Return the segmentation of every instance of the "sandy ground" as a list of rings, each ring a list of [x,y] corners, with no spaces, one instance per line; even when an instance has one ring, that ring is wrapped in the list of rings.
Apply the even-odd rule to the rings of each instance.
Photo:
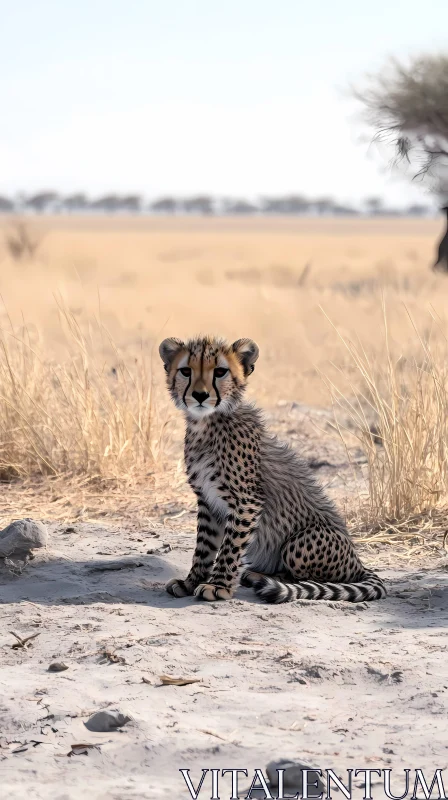
[[[404,768],[448,769],[447,699],[448,695],[448,574],[446,558],[412,564],[412,568],[390,565],[380,572],[389,586],[389,597],[380,603],[364,604],[300,602],[276,607],[261,604],[248,589],[240,589],[231,602],[207,604],[190,599],[176,600],[164,592],[163,585],[170,577],[187,573],[193,546],[194,512],[184,495],[168,517],[157,512],[125,525],[108,520],[70,524],[47,521],[50,537],[48,550],[38,552],[22,573],[0,572],[0,778],[3,797],[63,800],[88,796],[97,800],[135,798],[190,798],[179,768],[189,768],[196,786],[203,768],[247,768],[249,775],[275,758],[298,758],[346,776],[347,767],[394,768],[398,795]],[[300,448],[341,500],[348,484],[340,454],[323,442],[317,450],[303,420],[303,408],[284,403],[276,422],[293,440],[301,418]],[[133,718],[120,732],[90,733],[83,724],[94,711],[116,708]],[[198,678],[199,682],[183,686],[161,685],[161,674]],[[16,640],[11,631],[23,638],[38,633],[27,648],[12,648]],[[229,775],[220,784],[220,799],[231,798]],[[69,667],[61,673],[48,672],[49,664],[62,661]],[[210,772],[198,797],[211,797]],[[84,754],[73,753],[73,744],[95,744]],[[240,779],[242,789],[251,782]]]

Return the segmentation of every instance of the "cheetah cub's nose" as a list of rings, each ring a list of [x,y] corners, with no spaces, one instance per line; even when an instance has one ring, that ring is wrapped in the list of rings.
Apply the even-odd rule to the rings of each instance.
[[[209,398],[209,393],[205,391],[200,392],[194,391],[192,393],[193,398],[197,400],[199,404],[201,404],[206,400]]]

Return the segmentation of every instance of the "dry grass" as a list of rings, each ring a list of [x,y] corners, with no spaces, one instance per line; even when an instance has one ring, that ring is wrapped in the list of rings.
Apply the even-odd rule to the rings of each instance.
[[[12,329],[3,331],[0,338],[0,480],[37,476],[82,475],[93,479],[112,478],[128,480],[133,474],[140,475],[143,470],[154,470],[161,452],[165,428],[154,406],[151,362],[152,354],[141,353],[127,363],[99,323],[83,331],[71,313],[60,307],[60,325],[66,345],[63,361],[59,363],[44,353],[38,343],[31,343],[26,327],[17,336]],[[101,350],[94,345],[102,340],[107,340],[113,355],[113,367],[101,358]]]
[[[42,245],[34,255],[17,265],[8,250],[7,231],[0,257],[2,261],[1,292],[6,310],[0,320],[0,476],[5,480],[20,478],[24,507],[57,503],[67,493],[70,506],[101,516],[106,496],[114,508],[124,509],[127,497],[134,497],[130,507],[138,509],[143,476],[160,502],[182,490],[178,428],[169,414],[155,345],[165,335],[187,336],[202,331],[216,332],[235,339],[248,334],[259,341],[262,355],[252,385],[253,394],[268,408],[285,399],[328,405],[324,376],[351,427],[367,456],[369,497],[353,526],[361,534],[368,528],[376,538],[415,535],[415,527],[440,518],[434,509],[445,501],[447,476],[447,354],[443,314],[448,296],[448,280],[429,271],[440,225],[427,220],[352,221],[318,220],[114,220],[65,218],[33,223]],[[65,515],[63,504],[52,511],[59,519]],[[86,486],[97,500],[85,501]],[[17,493],[10,490],[10,503],[17,502]],[[388,311],[385,324],[383,297]]]
[[[325,377],[335,409],[335,427],[346,445],[349,457],[348,443],[355,434],[367,461],[367,496],[360,502],[350,526],[358,540],[371,544],[390,544],[401,547],[401,556],[411,558],[429,547],[440,556],[445,545],[445,534],[448,529],[447,514],[448,458],[448,343],[439,320],[434,320],[434,330],[423,339],[410,317],[409,321],[414,340],[406,341],[406,353],[393,351],[389,340],[387,312],[383,303],[383,321],[382,342],[376,358],[358,342],[339,336],[342,345],[350,359],[341,374],[343,390]]]
[[[370,522],[382,520],[395,521],[406,519],[411,515],[427,511],[446,495],[448,472],[448,347],[443,335],[432,344],[431,339],[424,340],[411,322],[416,341],[408,344],[408,354],[393,352],[389,341],[386,308],[383,306],[384,322],[383,334],[384,340],[380,352],[380,359],[376,359],[359,343],[355,343],[341,336],[341,342],[351,358],[343,377],[349,378],[351,391],[349,398],[333,384],[329,384],[335,404],[348,413],[352,428],[355,432],[367,457],[368,467],[369,505]]]
[[[40,242],[40,236],[36,235],[28,221],[19,218],[12,220],[6,233],[5,232],[4,244],[9,255],[14,261],[19,262],[22,260],[32,260],[36,257]]]

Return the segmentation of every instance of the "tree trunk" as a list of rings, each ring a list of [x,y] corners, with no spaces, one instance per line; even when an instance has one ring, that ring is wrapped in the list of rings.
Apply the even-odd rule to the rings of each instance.
[[[446,230],[444,235],[442,238],[438,247],[437,259],[432,269],[448,273],[448,207],[442,208],[446,215]]]

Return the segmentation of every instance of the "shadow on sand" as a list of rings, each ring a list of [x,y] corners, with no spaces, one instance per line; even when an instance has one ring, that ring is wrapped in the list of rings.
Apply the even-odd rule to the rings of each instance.
[[[165,592],[164,585],[170,578],[184,574],[183,570],[162,555],[141,555],[116,559],[69,560],[62,558],[38,558],[28,564],[20,575],[14,575],[4,567],[0,567],[0,604],[17,603],[26,600],[41,605],[86,605],[98,603],[115,604],[141,604],[151,607],[181,608],[199,603],[193,598],[176,599]],[[378,603],[354,605],[347,603],[335,603],[331,606],[340,608],[342,613],[353,614],[375,612],[384,627],[423,629],[436,626],[448,627],[448,572],[440,570],[406,573],[402,571],[385,579],[389,593],[388,597]],[[235,598],[245,602],[265,605],[250,590],[239,587]],[[300,601],[296,604],[302,615],[306,607],[320,607],[323,614],[328,604],[321,601]]]

